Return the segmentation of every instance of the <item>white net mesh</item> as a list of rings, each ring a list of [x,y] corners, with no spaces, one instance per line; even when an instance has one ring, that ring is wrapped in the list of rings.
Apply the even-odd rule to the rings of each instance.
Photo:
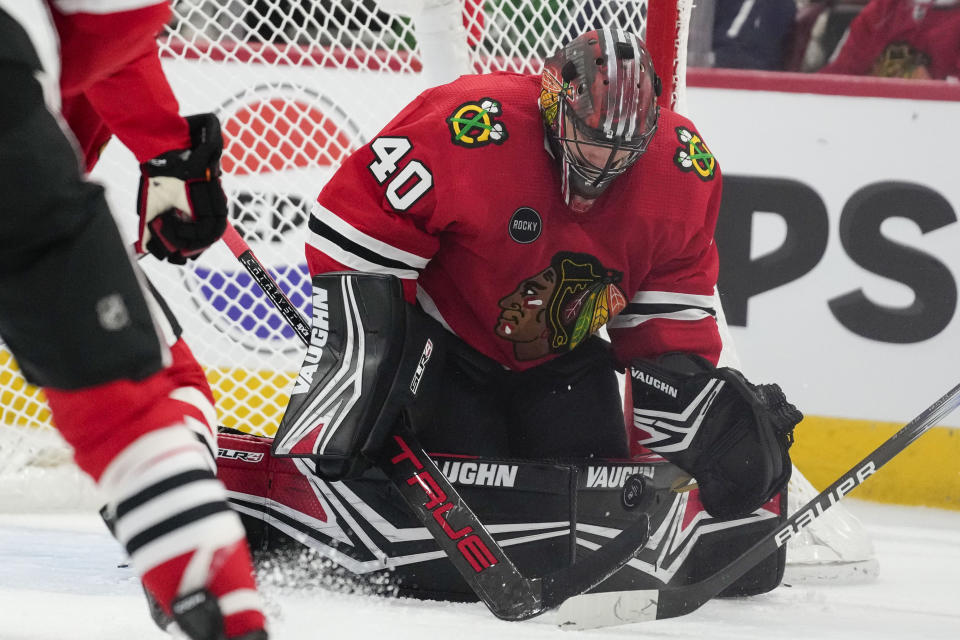
[[[482,40],[472,50],[472,59],[475,69],[481,72],[500,70],[523,72],[539,72],[542,66],[542,59],[555,51],[560,44],[591,28],[607,24],[615,24],[645,37],[647,8],[646,3],[613,0],[565,3],[553,1],[537,3],[506,0],[486,3],[484,17],[486,26]]]

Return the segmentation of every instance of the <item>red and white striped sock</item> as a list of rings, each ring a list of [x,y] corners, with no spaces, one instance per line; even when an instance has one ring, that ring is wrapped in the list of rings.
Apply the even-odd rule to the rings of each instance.
[[[141,575],[144,585],[167,614],[171,615],[171,605],[178,597],[206,588],[217,600],[228,639],[265,627],[265,620],[253,576],[251,559],[240,520],[227,503],[225,489],[210,469],[208,450],[186,426],[177,425],[147,433],[128,446],[104,470],[99,483],[107,498],[114,525],[114,534],[127,550],[134,568]]]

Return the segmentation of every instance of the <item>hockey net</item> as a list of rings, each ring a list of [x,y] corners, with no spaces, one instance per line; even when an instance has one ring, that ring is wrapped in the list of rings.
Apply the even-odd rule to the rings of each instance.
[[[684,111],[686,26],[693,0],[503,0],[257,0],[179,0],[173,3],[174,18],[160,38],[163,62],[184,113],[215,111],[222,121],[225,138],[224,180],[233,222],[294,303],[309,317],[309,283],[302,249],[311,201],[345,156],[371,138],[402,107],[426,87],[450,80],[463,73],[502,70],[539,73],[543,58],[564,41],[585,30],[609,24],[637,32],[645,38],[664,83],[663,104]],[[140,265],[167,300],[182,326],[185,338],[207,372],[223,426],[270,436],[278,423],[302,355],[300,342],[224,246],[217,245],[189,265],[179,267],[144,258]],[[70,454],[51,426],[42,393],[26,384],[7,350],[0,350],[0,481],[5,489],[0,511],[96,504],[90,484],[70,462]],[[117,142],[110,143],[92,176],[107,186],[109,200],[127,238],[134,239],[137,166],[133,156]]]

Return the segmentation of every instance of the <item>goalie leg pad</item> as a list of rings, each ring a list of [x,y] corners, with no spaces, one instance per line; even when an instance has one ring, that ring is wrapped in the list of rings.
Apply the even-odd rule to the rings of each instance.
[[[597,591],[661,588],[664,584],[680,585],[701,579],[741,553],[782,521],[779,497],[741,520],[721,522],[704,511],[696,489],[678,493],[671,488],[687,474],[668,462],[550,464],[480,457],[433,455],[434,460],[525,575],[542,576],[567,566],[635,522],[640,513],[649,515],[652,537],[637,557],[597,587]],[[476,601],[476,596],[446,557],[436,557],[437,545],[429,536],[414,534],[422,527],[382,472],[372,468],[359,477],[333,483],[310,473],[309,462],[269,457],[270,439],[235,433],[219,433],[219,474],[229,489],[234,508],[241,512],[252,547],[274,567],[290,564],[289,571],[302,578],[305,571],[317,571],[316,580],[372,593],[454,601]],[[770,590],[780,583],[783,566],[782,551],[740,580],[723,595],[749,595]],[[325,559],[304,567],[304,546]]]
[[[594,590],[600,592],[678,587],[707,578],[748,549],[762,537],[780,526],[786,518],[786,499],[779,494],[755,511],[742,517],[722,520],[712,516],[704,509],[698,490],[685,486],[690,477],[677,466],[661,460],[657,462],[627,464],[599,463],[582,466],[577,489],[578,550],[583,554],[593,545],[601,543],[611,534],[630,525],[639,511],[649,514],[651,537],[647,543],[626,566]],[[782,547],[722,592],[722,597],[755,595],[771,590],[780,584],[784,570],[786,551]]]

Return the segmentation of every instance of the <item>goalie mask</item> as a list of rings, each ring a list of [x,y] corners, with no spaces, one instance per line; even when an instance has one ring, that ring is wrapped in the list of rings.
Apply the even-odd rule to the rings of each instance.
[[[546,60],[541,80],[540,109],[553,155],[560,165],[563,197],[569,206],[578,213],[586,212],[616,177],[625,172],[644,152],[656,129],[659,111],[656,101],[660,91],[660,82],[654,71],[651,59],[643,43],[636,35],[617,29],[604,28],[581,35]]]

